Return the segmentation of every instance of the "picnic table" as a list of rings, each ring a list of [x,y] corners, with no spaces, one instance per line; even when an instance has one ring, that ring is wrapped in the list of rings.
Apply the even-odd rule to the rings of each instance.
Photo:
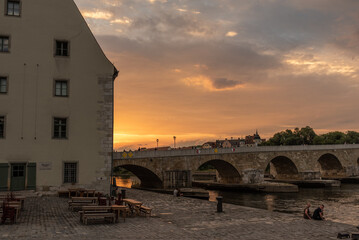
[[[111,208],[116,214],[116,222],[118,222],[121,214],[121,212],[124,220],[124,223],[126,218],[128,208],[126,206],[120,205],[112,205]]]
[[[21,206],[21,202],[15,201],[9,201],[11,202],[7,202],[9,207],[11,207],[15,209],[16,211],[16,219],[18,219],[20,215]]]
[[[128,205],[131,211],[135,216],[140,214],[140,211],[142,204],[143,203],[132,199],[123,199],[123,202]]]
[[[13,196],[15,201],[19,201],[21,204],[21,209],[24,209],[24,202],[26,198],[27,197],[20,195],[16,195],[16,194]],[[0,201],[6,201],[8,198],[8,196],[4,194],[0,194]]]
[[[69,209],[73,210],[72,211],[76,208],[80,208],[84,206],[95,205],[99,204],[98,203],[98,198],[96,197],[72,197],[70,201],[68,202],[69,206]]]
[[[71,196],[82,197],[95,197],[96,193],[96,189],[77,188],[70,188],[67,190],[59,190],[58,193],[59,196],[67,193],[69,198],[71,198]]]
[[[116,221],[118,221],[118,213],[113,212],[113,210],[111,206],[83,206],[82,209],[83,210],[79,212],[80,214],[80,221],[81,221],[85,224],[87,224],[88,220],[91,219],[102,219],[106,220],[107,219],[111,219],[113,223]]]

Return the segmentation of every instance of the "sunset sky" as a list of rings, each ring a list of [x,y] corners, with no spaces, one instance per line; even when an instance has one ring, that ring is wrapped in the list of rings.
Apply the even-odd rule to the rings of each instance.
[[[335,130],[359,130],[359,0],[127,0],[75,0],[79,8],[105,53],[120,71],[115,84],[115,147],[119,149],[136,149],[140,147],[155,147],[157,137],[160,145],[173,145],[173,136],[177,136],[177,146],[197,144],[221,138],[240,137],[254,133],[257,128],[262,137],[267,138],[276,132],[289,128],[311,126],[319,133]]]

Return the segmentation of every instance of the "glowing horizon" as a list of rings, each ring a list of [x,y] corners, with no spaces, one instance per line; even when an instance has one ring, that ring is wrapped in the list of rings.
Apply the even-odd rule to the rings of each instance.
[[[289,128],[311,126],[318,134],[336,130],[341,131],[358,130],[359,109],[356,104],[359,100],[359,65],[358,2],[349,0],[337,2],[329,0],[314,1],[292,0],[283,2],[279,0],[265,1],[225,0],[219,2],[215,0],[172,0],[132,0],[75,0],[87,22],[108,57],[121,72],[115,83],[115,147],[136,149],[140,146],[156,147],[156,139],[160,139],[160,145],[173,145],[173,136],[177,136],[177,145],[192,145],[222,138],[239,137],[253,134],[257,128],[262,137],[269,138],[275,133]]]

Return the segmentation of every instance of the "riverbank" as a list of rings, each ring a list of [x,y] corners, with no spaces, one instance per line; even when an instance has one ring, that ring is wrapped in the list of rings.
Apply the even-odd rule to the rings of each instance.
[[[224,213],[216,213],[216,203],[202,200],[181,197],[177,198],[169,195],[133,189],[126,189],[126,197],[142,201],[145,205],[153,208],[153,216],[149,218],[142,217],[128,218],[123,223],[111,224],[84,225],[80,223],[78,213],[70,212],[67,208],[67,199],[53,196],[44,196],[40,198],[28,198],[25,203],[25,209],[22,213],[17,225],[0,225],[0,239],[112,239],[244,239],[294,239],[336,239],[337,233],[343,231],[351,232],[356,230],[355,226],[327,221],[310,221],[302,219],[301,215],[280,213],[228,204],[223,205]]]

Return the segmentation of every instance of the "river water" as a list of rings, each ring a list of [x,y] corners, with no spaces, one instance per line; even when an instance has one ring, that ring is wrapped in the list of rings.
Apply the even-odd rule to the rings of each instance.
[[[224,202],[239,205],[287,213],[296,215],[299,217],[303,217],[303,210],[307,202],[310,202],[312,206],[310,211],[313,213],[315,209],[321,204],[325,204],[324,215],[327,219],[332,221],[354,225],[359,225],[359,184],[342,184],[342,186],[337,188],[320,188],[312,189],[300,188],[299,193],[257,193],[239,192],[217,191],[209,191],[210,201],[216,201],[216,196],[222,196]],[[125,179],[117,178],[117,185],[130,188],[134,180],[137,184],[138,183],[136,178],[131,178]]]

